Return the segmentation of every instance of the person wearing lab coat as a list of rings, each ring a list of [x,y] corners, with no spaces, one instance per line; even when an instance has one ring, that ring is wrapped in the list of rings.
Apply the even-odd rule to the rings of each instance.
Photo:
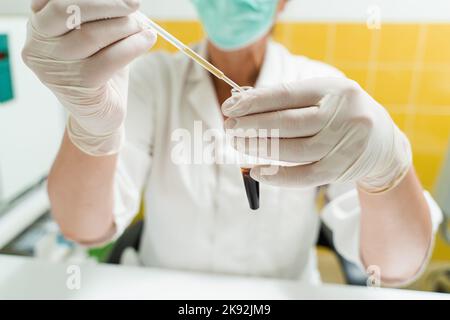
[[[66,12],[59,1],[34,0],[26,47],[23,52],[24,61],[54,93],[69,112],[66,133],[49,177],[49,192],[53,214],[63,233],[68,239],[90,246],[106,243],[118,237],[131,222],[144,201],[145,225],[140,244],[139,261],[145,266],[219,273],[297,279],[314,283],[319,281],[314,249],[321,219],[332,229],[337,250],[346,258],[364,269],[375,264],[381,271],[381,279],[388,284],[404,283],[419,275],[432,248],[433,236],[440,218],[440,212],[429,195],[422,190],[412,167],[409,143],[384,110],[358,86],[332,66],[289,53],[286,48],[270,39],[270,32],[277,16],[286,5],[286,0],[219,0],[215,1],[193,0],[208,37],[193,48],[241,86],[252,86],[256,90],[230,97],[230,87],[181,54],[152,53],[139,58],[128,69],[127,65],[155,43],[155,33],[142,26],[134,13],[140,5],[134,0],[85,2],[75,1],[81,8],[80,23],[68,31]],[[252,170],[252,176],[261,181],[261,207],[256,213],[249,209],[239,168],[236,164],[201,161],[178,161],[177,147],[188,148],[181,153],[190,155],[189,146],[205,143],[204,133],[209,131],[224,137],[224,127],[233,129],[236,125],[250,128],[278,128],[281,136],[279,159],[303,166],[279,167],[278,173],[264,177],[259,166]],[[328,203],[320,215],[316,206],[318,186],[327,185]],[[250,138],[244,135],[233,139],[233,143]],[[310,137],[320,139],[303,148]]]

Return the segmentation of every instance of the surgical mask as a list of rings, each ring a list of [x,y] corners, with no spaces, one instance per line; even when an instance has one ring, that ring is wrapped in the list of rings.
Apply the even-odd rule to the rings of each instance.
[[[223,50],[228,51],[238,50],[256,42],[268,33],[274,23],[277,7],[279,0],[192,0],[198,12],[201,21],[210,40],[214,45]]]

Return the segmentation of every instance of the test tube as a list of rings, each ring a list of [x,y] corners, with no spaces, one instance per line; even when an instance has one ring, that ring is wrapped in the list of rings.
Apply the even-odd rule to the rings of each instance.
[[[241,168],[241,171],[244,183],[246,193],[250,209],[255,210],[259,209],[260,203],[260,191],[259,182],[253,179],[250,175],[251,168]]]
[[[259,182],[253,179],[250,175],[251,168],[245,167],[241,167],[241,171],[243,179],[245,189],[250,209],[255,210],[259,209],[260,205],[260,189]],[[244,91],[248,91],[254,89],[251,87],[240,87]],[[241,91],[234,89],[233,88],[231,92],[233,96]]]

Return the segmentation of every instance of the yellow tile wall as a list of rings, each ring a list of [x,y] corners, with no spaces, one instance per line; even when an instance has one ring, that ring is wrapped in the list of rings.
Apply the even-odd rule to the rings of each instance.
[[[336,66],[357,82],[387,108],[398,125],[410,137],[414,151],[414,162],[419,176],[425,188],[432,190],[442,164],[449,143],[450,129],[450,24],[384,24],[380,30],[369,30],[365,24],[337,23],[290,23],[278,23],[273,32],[274,39],[285,45],[291,52],[327,62]],[[162,25],[186,43],[196,42],[204,36],[201,27],[196,21],[161,21]],[[433,259],[450,260],[450,248],[438,239]],[[174,50],[162,40],[159,40],[156,49]]]

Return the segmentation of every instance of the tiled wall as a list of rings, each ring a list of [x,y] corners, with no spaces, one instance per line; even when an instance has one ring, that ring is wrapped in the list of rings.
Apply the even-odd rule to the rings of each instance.
[[[384,24],[380,30],[369,30],[365,24],[339,23],[290,23],[284,22],[277,25],[274,32],[274,38],[284,44],[295,54],[300,54],[335,65],[356,81],[389,110],[392,117],[411,140],[414,152],[414,160],[417,171],[425,188],[432,190],[448,147],[450,132],[450,24]],[[163,26],[187,43],[195,42],[204,36],[198,22],[162,22]],[[450,258],[450,249],[444,247],[443,243],[438,242],[434,258],[445,259]],[[158,49],[173,49],[161,39],[157,44]]]
[[[366,90],[388,109],[394,119],[410,138],[413,146],[416,166],[422,182],[426,188],[431,189],[434,184],[447,147],[450,131],[450,25],[424,24],[393,24],[383,25],[381,30],[370,30],[363,24],[282,24],[276,29],[275,37],[288,46],[293,52],[306,55],[333,64],[342,70],[351,78],[358,81]]]

